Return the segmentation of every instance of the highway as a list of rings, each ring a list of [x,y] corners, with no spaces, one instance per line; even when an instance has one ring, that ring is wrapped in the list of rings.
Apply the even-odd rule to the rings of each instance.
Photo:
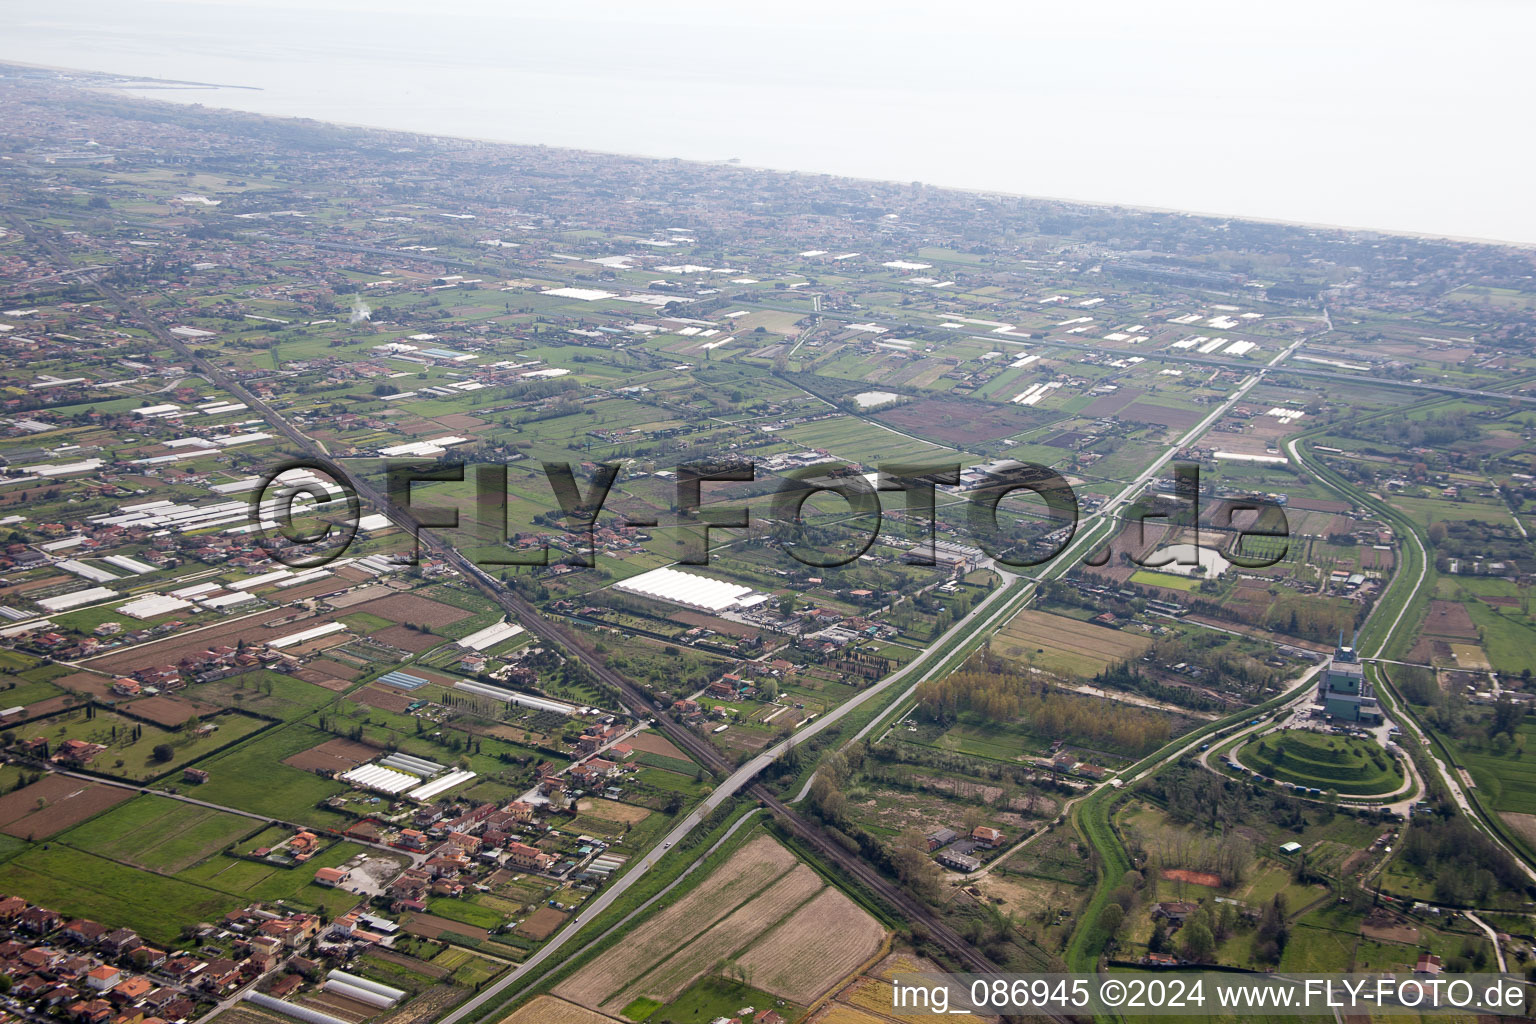
[[[711,744],[690,729],[662,715],[656,722],[667,737],[701,764],[724,778],[707,798],[670,831],[662,843],[644,854],[588,904],[589,920],[606,909],[719,806],[744,789],[770,810],[796,838],[912,922],[925,926],[931,940],[971,972],[992,973],[998,968],[927,907],[805,820],[764,787],[753,784],[757,774],[788,748],[789,740],[773,746],[735,770]],[[603,683],[618,692],[636,718],[651,715],[648,698],[639,688],[615,671],[584,640],[543,616],[537,609],[478,568],[454,548],[429,532],[419,532],[419,524],[409,512],[396,506],[365,479],[353,480],[359,496],[402,528],[420,536],[421,544],[462,574],[465,580],[534,634],[564,647]],[[134,318],[216,384],[246,404],[306,457],[325,458],[324,450],[221,368],[200,357],[111,284],[97,282],[105,295],[125,314]],[[455,1024],[500,997],[534,968],[531,960],[481,991],[443,1020]],[[837,721],[858,705],[851,702],[801,729],[796,739],[801,742]],[[16,227],[63,263],[67,260],[52,239],[13,216]],[[580,929],[567,926],[538,952],[539,964],[562,948]],[[999,597],[1007,588],[1001,588],[989,598]]]
[[[708,797],[670,830],[661,843],[631,862],[623,874],[604,887],[563,930],[523,964],[493,983],[443,1018],[444,1024],[459,1024],[516,993],[515,986],[565,948],[585,926],[607,910],[718,808],[739,795],[748,795],[769,811],[797,840],[912,923],[924,927],[932,941],[968,972],[991,973],[998,968],[925,904],[919,902],[855,854],[848,852],[755,779],[794,743],[803,743],[894,688],[905,685],[895,708],[920,684],[948,665],[955,653],[952,645],[984,634],[1028,603],[1047,574],[1031,580],[1000,570],[1005,581],[919,658],[736,768],[703,737],[665,715],[656,717],[659,730],[720,780]],[[468,584],[541,639],[561,646],[619,696],[632,714],[642,720],[653,715],[647,693],[612,668],[581,635],[552,620],[431,532],[423,532],[408,510],[397,507],[366,479],[353,479],[360,498],[407,531],[420,536],[422,546],[460,573]],[[1245,361],[1200,359],[1151,353],[1147,356],[1250,372],[1231,394],[1089,517],[1086,525],[1046,571],[1061,572],[1108,537],[1115,525],[1114,511],[1131,500],[1171,461],[1177,451],[1202,435],[1269,374],[1279,372],[1377,386],[1404,386],[1426,391],[1536,403],[1536,398],[1435,385],[1420,385],[1279,366],[1308,340],[1300,337],[1262,367]],[[198,371],[254,411],[303,456],[324,459],[329,454],[226,371],[199,356],[114,286],[100,281],[97,286],[124,314],[137,320]],[[62,267],[69,263],[52,238],[11,217],[22,233],[49,250]],[[1124,782],[1135,782],[1198,744],[1195,740],[1164,755]],[[303,244],[376,253],[398,260],[411,254],[304,240]],[[1437,763],[1453,793],[1466,802],[1444,764]],[[1035,341],[1040,347],[1089,347],[1056,341]],[[1385,634],[1394,634],[1406,611],[1406,604]],[[865,735],[883,716],[877,715],[857,736]],[[907,328],[931,329],[931,325],[898,324]],[[1291,458],[1303,462],[1292,441]],[[1428,562],[1421,560],[1420,584]]]
[[[1403,731],[1404,746],[1412,739],[1420,746],[1457,806],[1473,825],[1509,856],[1532,882],[1536,884],[1536,868],[1486,820],[1480,806],[1469,797],[1457,772],[1438,757],[1428,735],[1413,715],[1406,702],[1398,700],[1393,716]],[[1395,531],[1413,545],[1418,557],[1419,570],[1409,595],[1419,592],[1427,576],[1430,560],[1416,526],[1400,516]],[[1411,596],[1402,605],[1374,651],[1365,660],[1375,664],[1379,671],[1385,660],[1381,657],[1413,604]],[[1319,479],[1352,503],[1363,504],[1368,507],[1373,503],[1365,496],[1341,487],[1324,474],[1315,473]],[[1297,446],[1297,439],[1287,441],[1287,449],[1299,464],[1308,465]]]

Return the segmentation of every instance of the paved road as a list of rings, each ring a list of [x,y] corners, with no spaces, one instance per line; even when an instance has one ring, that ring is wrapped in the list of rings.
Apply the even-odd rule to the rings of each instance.
[[[1495,949],[1499,971],[1501,973],[1507,973],[1507,965],[1504,952],[1499,943],[1496,931],[1489,925],[1471,911],[1465,911],[1465,916],[1485,933]]]
[[[1428,737],[1404,701],[1399,703],[1397,718],[1405,746],[1409,742],[1417,742],[1424,750],[1454,801],[1468,820],[1502,850],[1510,856],[1532,882],[1536,882],[1536,869],[1483,820],[1482,815],[1466,794],[1459,776],[1436,755]],[[1414,546],[1419,556],[1419,572],[1409,593],[1416,593],[1421,589],[1426,578],[1430,560],[1416,529],[1400,530]],[[1367,660],[1379,662],[1380,657],[1408,612],[1412,603],[1411,598],[1404,602],[1379,644]],[[1351,502],[1360,497],[1334,485],[1320,474],[1318,478]],[[1297,447],[1297,439],[1287,441],[1287,449],[1298,464],[1306,464]]]
[[[1088,525],[1079,529],[1072,542],[1045,567],[1039,576],[1028,579],[1016,600],[1011,598],[1006,609],[1010,615],[1024,607],[1044,581],[1073,567],[1081,557],[1106,538],[1104,534],[1113,528],[1115,511],[1136,496],[1172,460],[1176,453],[1198,438],[1240,401],[1263,379],[1266,370],[1280,363],[1307,340],[1300,339],[1280,352],[1263,368],[1242,382],[1234,392],[1168,448],[1123,489],[1083,519]],[[878,685],[883,690],[899,677],[904,678],[920,665],[926,666],[895,704],[900,705],[947,660],[947,656],[930,662],[921,658]],[[843,745],[863,739],[885,716],[877,716]],[[793,800],[798,803],[807,796],[814,780],[814,773]],[[1000,609],[985,622],[978,623],[978,628],[990,626],[1004,609]],[[966,625],[973,619],[978,607],[955,627]],[[988,597],[996,597],[1003,587]]]
[[[107,786],[129,790],[136,793],[144,793],[196,806],[223,812],[270,824],[276,821],[284,820],[196,798],[180,793],[155,788],[141,784],[134,784],[64,769],[49,765],[44,768],[51,773]],[[404,858],[413,866],[425,862],[427,854],[408,851],[383,844],[346,836],[346,841],[380,851],[395,859]],[[337,834],[334,829],[322,826],[307,825],[297,821],[289,821],[297,827],[330,835]]]
[[[592,901],[568,924],[540,950],[492,986],[473,997],[440,1020],[438,1024],[456,1024],[489,1003],[508,988],[518,983],[573,938],[583,928],[610,906],[622,891],[606,890]],[[673,881],[600,935],[593,937],[588,944],[601,941],[604,937],[622,929],[673,890],[759,812],[755,807],[735,822],[720,839],[701,854]]]

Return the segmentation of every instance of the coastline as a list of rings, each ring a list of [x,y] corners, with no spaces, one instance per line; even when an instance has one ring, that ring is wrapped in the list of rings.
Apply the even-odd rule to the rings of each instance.
[[[973,195],[1062,204],[1088,209],[1128,211],[1250,223],[1269,226],[1491,246],[1523,250],[1536,250],[1536,242],[1397,228],[1388,228],[1280,218],[1056,195],[1014,192],[1005,189],[923,182],[923,187]],[[578,146],[553,146],[544,142],[448,132],[430,132],[394,126],[321,117],[271,113],[206,103],[200,99],[194,102],[211,110],[292,121],[321,123],[345,128],[500,146],[541,147],[623,159],[682,162],[706,166],[727,165],[766,173],[834,177],[848,182],[877,184],[885,186],[905,184],[901,180],[793,167],[782,167],[722,159],[712,160]],[[50,72],[103,80],[91,86],[128,98],[151,100],[163,98],[140,93],[164,89],[166,102],[187,102],[169,94],[199,90],[237,90],[264,93],[264,87],[187,81],[25,62],[0,57],[0,71],[10,68]]]

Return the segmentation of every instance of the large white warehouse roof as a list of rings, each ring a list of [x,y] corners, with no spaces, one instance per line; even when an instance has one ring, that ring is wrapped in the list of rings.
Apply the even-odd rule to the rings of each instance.
[[[615,584],[615,590],[653,598],[708,612],[717,612],[737,607],[753,592],[751,587],[729,583],[669,568],[662,567]]]

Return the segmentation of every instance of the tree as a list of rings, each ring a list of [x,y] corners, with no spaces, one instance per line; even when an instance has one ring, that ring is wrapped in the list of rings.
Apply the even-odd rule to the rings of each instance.
[[[174,748],[168,743],[162,743],[155,746],[152,752],[154,761],[158,763],[165,763],[171,761],[174,757]]]
[[[1214,937],[1208,925],[1198,917],[1190,920],[1180,929],[1181,951],[1185,959],[1196,962],[1205,962],[1212,958],[1216,949]]]

